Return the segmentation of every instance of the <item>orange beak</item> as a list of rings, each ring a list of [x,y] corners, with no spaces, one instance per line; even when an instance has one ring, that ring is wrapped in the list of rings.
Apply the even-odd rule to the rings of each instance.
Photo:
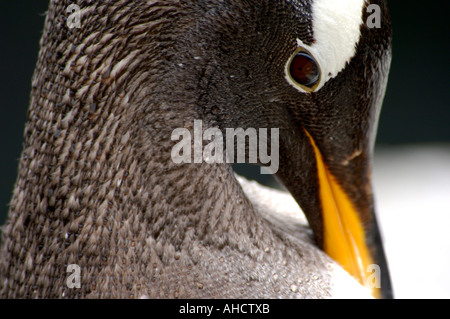
[[[352,202],[339,184],[336,178],[331,174],[324,161],[321,153],[311,135],[305,130],[306,134],[310,140],[312,146],[316,157],[318,178],[320,190],[320,200],[322,207],[322,211],[324,226],[324,251],[344,268],[349,273],[364,286],[371,290],[373,296],[377,298],[381,296],[379,274],[377,274],[378,267],[375,265],[366,242],[366,234],[359,213]]]

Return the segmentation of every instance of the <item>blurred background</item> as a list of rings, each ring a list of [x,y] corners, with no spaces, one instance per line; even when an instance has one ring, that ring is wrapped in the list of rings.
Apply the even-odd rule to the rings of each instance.
[[[379,126],[375,158],[374,179],[378,216],[384,240],[396,297],[401,298],[450,298],[450,192],[450,138],[449,53],[448,12],[446,2],[400,1],[389,0],[394,29],[393,60],[388,87]],[[17,171],[18,159],[22,149],[22,139],[29,99],[32,75],[36,61],[48,1],[44,0],[1,1],[0,9],[0,225],[4,224]],[[267,185],[276,186],[268,175],[258,176],[259,168],[237,165],[236,171]]]

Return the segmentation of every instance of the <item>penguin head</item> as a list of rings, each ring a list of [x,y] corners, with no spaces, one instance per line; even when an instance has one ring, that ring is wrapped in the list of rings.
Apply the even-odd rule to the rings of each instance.
[[[381,288],[385,297],[390,297],[389,277],[375,218],[371,179],[371,161],[378,119],[387,81],[391,58],[391,27],[386,1],[346,0],[305,0],[259,1],[200,1],[195,8],[196,15],[174,48],[176,61],[190,72],[176,71],[171,83],[177,83],[181,92],[192,92],[193,110],[196,117],[205,121],[211,126],[253,128],[279,128],[279,169],[275,176],[291,193],[305,213],[319,245],[363,284],[374,288],[374,295],[380,295],[379,286],[371,286],[372,264],[381,268]]]

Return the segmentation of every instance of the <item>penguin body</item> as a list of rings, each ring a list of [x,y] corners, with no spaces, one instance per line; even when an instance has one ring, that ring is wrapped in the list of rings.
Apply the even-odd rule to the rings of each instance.
[[[357,211],[368,234],[377,236],[369,179],[371,149],[390,62],[390,28],[385,1],[370,1],[381,6],[384,29],[372,30],[363,25],[367,16],[365,1],[342,1],[342,7],[325,0],[303,1],[203,1],[153,0],[149,1],[79,1],[81,28],[68,28],[63,18],[70,1],[52,1],[48,11],[32,86],[31,99],[18,175],[0,250],[0,296],[12,298],[299,298],[369,297],[370,293],[325,253],[328,238],[322,217],[323,203],[318,168],[322,158],[316,150],[320,148],[326,171],[335,176]],[[278,194],[236,179],[230,165],[202,163],[176,164],[170,155],[174,144],[170,137],[177,127],[191,130],[195,119],[203,120],[204,128],[280,128],[280,169],[276,174],[304,211],[314,235],[294,217],[276,213],[277,205],[263,206],[264,199]],[[68,287],[68,265],[80,266],[80,289]],[[349,27],[332,32],[338,39],[328,37],[324,29],[336,13],[335,23]],[[306,63],[313,71],[291,69],[292,63]],[[267,191],[270,195],[259,197],[250,194]]]

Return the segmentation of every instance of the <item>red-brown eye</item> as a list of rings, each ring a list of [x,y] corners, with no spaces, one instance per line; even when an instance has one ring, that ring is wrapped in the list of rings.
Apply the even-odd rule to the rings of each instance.
[[[319,81],[320,77],[320,71],[318,66],[314,59],[306,52],[298,52],[293,58],[290,65],[290,74],[293,80],[299,84],[311,88]]]

